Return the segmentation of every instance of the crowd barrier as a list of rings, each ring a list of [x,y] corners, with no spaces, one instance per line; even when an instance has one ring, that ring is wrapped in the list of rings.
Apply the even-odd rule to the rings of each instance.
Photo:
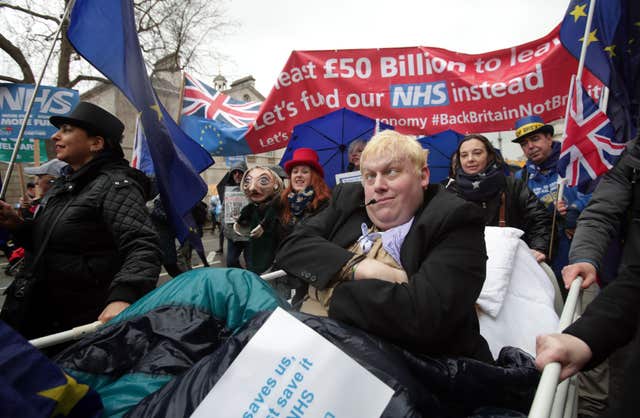
[[[549,363],[544,369],[528,417],[531,418],[572,418],[577,416],[577,380],[576,375],[558,384],[560,375],[561,367],[559,362]],[[560,319],[558,330],[560,332],[570,325],[579,316],[582,311],[580,300],[581,290],[583,279],[579,277],[572,282]]]

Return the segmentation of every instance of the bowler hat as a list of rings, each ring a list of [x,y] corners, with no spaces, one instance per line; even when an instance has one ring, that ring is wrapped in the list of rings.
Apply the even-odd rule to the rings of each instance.
[[[554,131],[553,126],[544,123],[541,117],[536,115],[532,115],[530,116],[526,116],[517,120],[515,124],[515,128],[516,138],[511,141],[514,143],[519,143],[527,137],[536,133],[541,132],[547,134],[553,135]]]
[[[287,173],[290,176],[293,168],[298,165],[307,165],[319,173],[321,177],[324,177],[324,171],[322,167],[319,163],[319,158],[317,154],[313,149],[307,148],[299,148],[294,151],[292,159],[284,163],[284,168]]]
[[[65,116],[51,116],[49,119],[51,123],[58,128],[64,124],[67,124],[85,129],[96,135],[106,138],[114,139],[119,142],[122,136],[124,129],[123,123],[115,116],[98,106],[88,102],[80,102],[71,113]]]

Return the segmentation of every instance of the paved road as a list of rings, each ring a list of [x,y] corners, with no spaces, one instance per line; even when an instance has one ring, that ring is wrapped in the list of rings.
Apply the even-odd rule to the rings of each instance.
[[[223,255],[214,253],[219,247],[218,237],[218,233],[217,229],[213,235],[210,229],[206,229],[203,236],[203,244],[205,249],[205,253],[209,262],[212,267],[225,267],[225,260]],[[4,302],[4,290],[11,282],[14,278],[5,274],[5,269],[7,265],[7,261],[3,254],[0,258],[0,307]],[[163,284],[172,278],[163,269],[159,279],[159,284]],[[203,266],[194,251],[192,258],[195,268]]]

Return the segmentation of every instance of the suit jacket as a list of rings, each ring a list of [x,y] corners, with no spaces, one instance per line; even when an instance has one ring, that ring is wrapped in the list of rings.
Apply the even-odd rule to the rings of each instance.
[[[375,279],[344,282],[336,286],[329,308],[329,316],[370,332],[411,350],[431,355],[467,356],[487,361],[492,360],[487,344],[480,334],[474,305],[485,279],[486,250],[484,240],[484,223],[482,211],[473,204],[465,201],[435,185],[429,185],[425,192],[423,204],[416,212],[414,221],[401,248],[400,259],[410,281],[406,284],[397,284]],[[337,273],[354,255],[346,249],[361,235],[361,224],[373,225],[364,208],[364,190],[360,184],[344,184],[335,188],[331,205],[319,214],[304,221],[282,243],[276,256],[276,264],[288,273],[320,289],[328,287]]]

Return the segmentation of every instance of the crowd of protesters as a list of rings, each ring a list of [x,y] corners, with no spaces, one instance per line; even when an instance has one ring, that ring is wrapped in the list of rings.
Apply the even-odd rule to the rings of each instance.
[[[342,321],[410,350],[429,355],[467,356],[492,363],[486,342],[478,331],[475,303],[485,279],[486,252],[483,235],[485,225],[520,228],[535,260],[550,263],[559,282],[571,283],[579,274],[586,279],[582,287],[595,290],[606,283],[596,280],[600,273],[612,279],[618,266],[605,262],[610,240],[629,237],[619,279],[589,306],[583,318],[562,334],[539,337],[539,367],[556,360],[563,364],[563,377],[597,365],[636,335],[640,294],[635,272],[638,199],[635,191],[640,165],[635,143],[592,195],[567,186],[561,199],[557,167],[560,143],[553,141],[553,127],[534,115],[516,121],[514,142],[520,145],[527,159],[526,166],[512,177],[501,155],[484,135],[472,134],[462,138],[451,160],[450,178],[443,185],[431,184],[426,152],[413,137],[390,131],[378,132],[370,141],[356,140],[348,146],[349,171],[361,170],[361,183],[340,184],[330,191],[317,152],[309,148],[298,148],[284,164],[284,173],[271,167],[249,167],[243,162],[235,164],[219,183],[209,211],[204,202],[191,211],[201,235],[208,213],[219,232],[219,253],[225,252],[226,267],[244,268],[258,274],[282,268],[287,275],[270,282],[280,296],[297,310]],[[152,180],[128,166],[120,144],[125,127],[119,119],[98,106],[82,101],[68,116],[51,118],[51,123],[59,129],[53,136],[57,159],[26,172],[38,178],[20,202],[20,209],[0,201],[0,223],[24,250],[24,265],[9,288],[0,317],[29,339],[98,320],[109,321],[156,286],[161,265],[174,277],[191,267],[179,265],[174,234]],[[595,416],[607,412],[607,374],[585,380],[583,416]],[[631,395],[620,389],[622,412],[627,414]],[[181,247],[190,260],[191,246]]]

